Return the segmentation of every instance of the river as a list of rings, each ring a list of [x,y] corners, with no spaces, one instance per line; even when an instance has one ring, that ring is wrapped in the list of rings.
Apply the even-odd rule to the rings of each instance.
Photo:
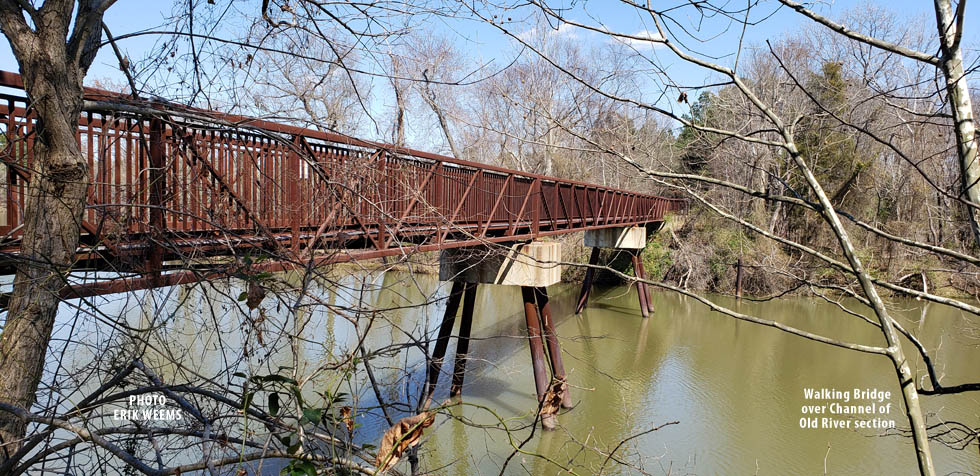
[[[580,474],[682,474],[876,474],[916,474],[915,453],[908,439],[881,429],[853,429],[866,415],[803,415],[804,406],[832,403],[804,399],[806,389],[890,391],[890,398],[874,400],[892,407],[879,420],[907,426],[894,370],[886,358],[833,347],[709,311],[697,301],[671,293],[654,292],[655,314],[648,319],[640,317],[635,290],[627,286],[597,287],[583,315],[573,315],[577,285],[563,284],[548,288],[575,406],[559,414],[557,431],[540,430],[508,464],[507,474],[565,474],[550,459]],[[122,315],[131,326],[146,325],[149,315],[171,310],[154,334],[152,355],[182,355],[185,365],[201,375],[220,375],[227,367],[254,374],[291,368],[295,351],[300,374],[341,356],[356,343],[356,327],[339,312],[361,300],[382,311],[365,340],[368,351],[426,332],[434,339],[449,287],[431,275],[400,272],[372,273],[354,270],[338,273],[332,283],[313,286],[320,302],[301,313],[298,324],[288,319],[288,301],[264,300],[267,317],[262,345],[243,333],[243,316],[234,303],[243,285],[224,283],[153,291],[158,307],[141,298],[97,297],[98,309],[107,316]],[[515,445],[526,439],[536,402],[519,287],[479,286],[462,403],[444,411],[427,431],[419,453],[422,469],[445,475],[497,474]],[[889,309],[930,349],[938,348],[937,360],[946,384],[980,381],[980,319],[946,307],[893,298]],[[882,345],[880,331],[834,305],[815,298],[783,298],[762,303],[712,295],[714,301],[743,312],[856,343]],[[415,402],[424,372],[422,353],[410,349],[370,360],[387,402]],[[980,393],[922,398],[930,423],[958,421],[977,428]],[[344,382],[330,372],[319,373],[307,391],[345,388],[356,407],[371,408],[377,401],[362,370]],[[932,443],[938,474],[977,474],[980,470],[976,441],[963,451]],[[354,441],[376,445],[388,424],[375,409],[358,414]],[[851,429],[800,428],[803,417],[832,417]],[[67,303],[56,336],[79,335],[80,325],[70,326],[66,317],[76,313]],[[292,351],[275,326],[297,329],[303,338]],[[65,367],[82,366],[97,356],[77,347]],[[437,403],[447,398],[451,356],[436,392]],[[157,368],[166,381],[180,381],[185,371],[161,364]],[[89,323],[89,339],[110,342],[109,331]],[[501,419],[515,429],[510,438],[499,427]],[[242,342],[248,342],[248,357],[242,358]],[[649,432],[652,428],[674,421],[678,423]],[[276,467],[266,467],[266,474],[279,474]],[[446,355],[453,356],[455,339]]]

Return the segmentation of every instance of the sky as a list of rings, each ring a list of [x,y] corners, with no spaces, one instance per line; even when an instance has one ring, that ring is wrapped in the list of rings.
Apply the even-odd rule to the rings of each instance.
[[[515,41],[500,33],[498,29],[481,22],[457,18],[431,18],[424,23],[414,26],[435,34],[449,36],[458,48],[470,56],[473,64],[493,63],[497,66],[509,63],[520,50]],[[655,29],[650,20],[618,2],[604,1],[565,1],[551,4],[568,7],[569,17],[584,23],[604,25],[612,30],[642,36]],[[168,1],[148,0],[120,0],[106,12],[106,22],[115,37],[142,30],[166,30],[173,3]],[[764,45],[764,41],[799,31],[809,20],[771,0],[763,0],[754,10],[754,19],[763,21],[745,30],[745,45]],[[670,73],[689,83],[711,82],[712,78],[704,71],[673,59],[668,51],[635,40],[632,46],[663,61],[671,69]],[[731,64],[741,32],[738,28],[712,32],[703,29],[702,34],[717,34],[713,41],[704,45],[686,44],[721,62]],[[901,18],[921,17],[930,27],[935,21],[931,1],[919,0],[876,2]],[[107,47],[101,50],[86,79],[88,85],[97,79],[109,78],[119,83],[125,82],[118,68],[118,63],[111,49]],[[122,40],[120,46],[128,56],[138,59],[153,48],[156,38],[146,36]],[[857,0],[842,0],[813,3],[813,8],[823,15],[833,18],[864,2]],[[564,26],[556,34],[568,35],[574,40],[587,44],[610,40],[602,35]],[[970,27],[980,24],[980,12],[975,6],[967,7],[966,45],[975,45],[979,30]],[[0,70],[17,71],[17,64],[6,41],[0,43]],[[382,92],[375,95],[369,109],[374,113],[392,109],[394,101],[390,94]],[[697,18],[681,17],[680,21],[688,28],[698,28]],[[258,9],[258,1],[236,4],[240,10]],[[515,30],[526,31],[530,26],[518,25]],[[500,12],[500,19],[516,13]],[[708,20],[703,25],[715,25],[719,23]],[[376,89],[387,87],[375,81]],[[666,2],[654,1],[655,7]],[[238,24],[232,19],[227,25]],[[517,23],[524,18],[512,18]]]

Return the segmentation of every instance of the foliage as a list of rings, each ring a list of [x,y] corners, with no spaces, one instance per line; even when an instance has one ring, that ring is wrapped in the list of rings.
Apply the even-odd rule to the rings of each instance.
[[[674,264],[668,242],[671,237],[662,233],[656,233],[648,242],[641,255],[644,268],[647,274],[648,279],[657,280],[661,279],[667,271]]]
[[[676,139],[675,146],[681,150],[680,160],[689,170],[695,172],[703,170],[708,164],[713,146],[718,140],[717,136],[700,131],[690,125],[685,124]],[[712,127],[716,120],[717,110],[714,106],[716,98],[709,90],[700,94],[695,103],[691,104],[690,114],[684,115],[684,119],[699,127]]]

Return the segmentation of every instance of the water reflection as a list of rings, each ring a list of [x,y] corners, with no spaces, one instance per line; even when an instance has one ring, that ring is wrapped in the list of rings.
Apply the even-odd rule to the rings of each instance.
[[[894,372],[887,359],[839,349],[710,312],[694,300],[672,294],[654,293],[655,314],[645,321],[639,315],[635,290],[625,287],[597,288],[584,314],[574,317],[575,286],[561,285],[550,288],[552,310],[561,340],[575,408],[558,416],[559,431],[538,434],[525,447],[590,475],[605,463],[606,474],[652,473],[743,474],[814,474],[827,470],[837,474],[910,474],[917,468],[909,441],[864,430],[800,429],[804,387],[873,388],[892,391],[893,419],[905,425]],[[245,286],[235,281],[157,290],[129,298],[94,298],[104,316],[122,316],[127,325],[148,330],[138,332],[150,349],[148,358],[167,382],[179,383],[193,375],[212,378],[240,371],[252,374],[276,373],[288,368],[302,375],[347,355],[370,324],[364,343],[369,351],[425,336],[434,340],[450,287],[433,276],[395,272],[373,274],[357,271],[310,283],[309,298],[286,293],[263,302],[262,311],[249,311],[237,299]],[[479,286],[462,405],[450,409],[428,433],[421,454],[422,469],[448,475],[495,474],[514,447],[502,431],[491,428],[503,417],[512,428],[530,423],[536,403],[519,288],[501,286]],[[929,349],[941,348],[936,360],[948,383],[980,380],[980,369],[967,363],[980,360],[980,342],[969,317],[953,309],[901,300],[890,303],[894,313]],[[818,299],[792,298],[760,303],[717,297],[715,301],[747,313],[856,343],[882,345],[878,329]],[[399,403],[402,416],[414,409],[425,373],[423,353],[415,347],[370,360],[386,402]],[[355,441],[375,444],[387,426],[361,366],[349,381],[332,372],[318,372],[307,390],[312,400],[318,391],[345,389],[356,408],[370,409],[359,418]],[[977,396],[924,397],[931,422],[954,420],[980,427]],[[976,472],[980,466],[975,446],[963,452],[932,444],[938,473]],[[86,339],[103,343],[119,337],[91,318],[70,327],[66,316],[57,333],[91,333]],[[517,456],[508,473],[555,474],[557,467],[537,457]],[[632,439],[617,450],[617,458],[638,466],[634,469],[606,459],[606,453],[624,439],[675,419],[681,423]],[[452,361],[446,358],[435,401],[447,398]],[[72,361],[79,368],[97,356],[81,346]],[[363,300],[383,319],[350,313]],[[525,427],[513,435],[518,442],[530,432]],[[181,355],[181,368],[166,363]],[[456,353],[453,339],[446,356]],[[75,315],[69,305],[62,315]]]
[[[840,474],[914,474],[915,457],[907,440],[866,430],[812,430],[799,428],[804,387],[875,388],[892,391],[893,418],[903,425],[901,402],[893,370],[886,359],[863,355],[790,336],[779,331],[707,312],[698,302],[671,294],[655,294],[656,316],[646,321],[638,316],[635,293],[612,287],[600,292],[580,318],[571,315],[575,292],[567,286],[550,289],[577,407],[559,418],[561,430],[535,439],[526,449],[549,455],[588,474],[598,468],[606,457],[593,451],[579,451],[582,443],[607,450],[623,439],[673,419],[682,422],[634,440],[619,450],[653,474],[689,472],[701,474],[793,474],[822,473],[826,456],[828,472]],[[937,307],[925,309],[913,301],[892,302],[896,317],[912,328],[927,347],[936,348],[942,342],[941,358],[950,363],[949,381],[977,381],[980,371],[967,363],[980,358],[976,339],[963,335],[970,322],[958,311]],[[718,296],[717,301],[750,313],[835,337],[870,344],[881,344],[879,330],[817,299],[796,298],[764,303],[736,302]],[[474,355],[492,356],[494,365],[474,366],[466,393],[467,400],[497,406],[502,404],[499,375],[506,375],[510,390],[500,411],[517,415],[534,404],[529,358],[523,345],[513,352],[473,351]],[[486,292],[500,295],[491,317],[484,310],[477,319],[485,326],[474,335],[516,335],[520,333],[520,307],[504,288],[487,288]],[[930,421],[957,420],[977,426],[976,396],[924,397]],[[932,444],[938,472],[975,472],[979,466],[974,446],[963,452]],[[467,430],[469,446],[505,456],[510,450],[505,439],[479,430]],[[439,431],[430,438],[429,453],[459,455],[455,436]],[[557,468],[543,461],[524,457],[530,474],[554,474]],[[490,422],[477,410],[464,407],[462,412],[477,421]],[[475,459],[486,472],[500,462]],[[455,432],[464,431],[461,423],[450,422]],[[632,470],[621,466],[615,470],[627,474]]]

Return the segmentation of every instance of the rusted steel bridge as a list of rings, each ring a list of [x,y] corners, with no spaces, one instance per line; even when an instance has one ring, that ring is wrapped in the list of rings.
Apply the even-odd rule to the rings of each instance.
[[[502,168],[296,126],[149,101],[132,100],[118,93],[88,89],[86,107],[78,121],[77,140],[88,161],[91,182],[82,221],[76,268],[117,271],[125,277],[64,287],[62,297],[74,298],[180,284],[229,275],[242,255],[272,257],[249,265],[247,272],[274,271],[346,261],[441,250],[440,280],[454,281],[428,369],[423,397],[429,406],[459,307],[463,307],[450,394],[461,392],[477,285],[488,283],[521,286],[542,425],[553,428],[558,407],[571,407],[558,338],[551,317],[547,287],[560,280],[560,243],[534,241],[540,237],[586,231],[585,241],[593,250],[576,312],[586,305],[601,247],[630,251],[637,277],[644,278],[639,251],[646,245],[647,225],[662,223],[667,213],[683,209],[685,201]],[[0,257],[0,271],[11,272],[19,254],[37,125],[18,74],[0,72],[0,108]],[[654,309],[644,282],[637,282],[640,310],[645,317]],[[505,244],[506,253],[489,254],[487,244]],[[214,257],[237,257],[224,265]],[[195,269],[187,263],[204,263]]]
[[[201,274],[167,273],[166,261],[265,250],[344,250],[323,256],[326,263],[487,244],[519,241],[585,230],[660,222],[666,213],[683,207],[683,201],[581,182],[539,175],[278,123],[213,112],[131,100],[119,93],[88,89],[90,103],[113,102],[118,108],[96,107],[80,115],[77,136],[82,152],[87,156],[91,179],[78,253],[79,267],[145,272],[154,276],[113,282],[112,286],[75,289],[86,295],[182,282]],[[0,156],[5,179],[0,185],[0,251],[16,257],[22,229],[26,193],[31,171],[35,119],[26,96],[0,93],[0,119],[5,139]],[[20,75],[0,71],[0,87],[23,88]]]

